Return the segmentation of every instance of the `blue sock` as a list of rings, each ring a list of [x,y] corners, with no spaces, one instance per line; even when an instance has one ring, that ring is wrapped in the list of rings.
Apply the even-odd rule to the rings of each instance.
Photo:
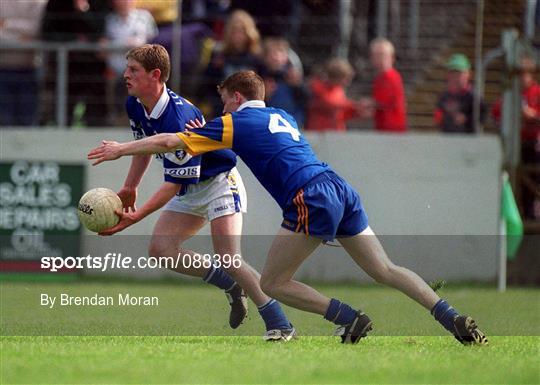
[[[264,321],[266,326],[266,330],[281,329],[286,329],[291,327],[291,325],[280,305],[275,299],[271,299],[270,301],[265,304],[258,307],[259,313]]]
[[[236,282],[232,279],[228,273],[221,269],[216,267],[212,266],[206,275],[203,279],[204,281],[217,287],[224,290],[229,290],[234,286]]]
[[[330,302],[329,306],[324,317],[325,319],[330,321],[338,325],[344,325],[349,324],[353,322],[357,315],[357,311],[348,305],[339,301],[339,300],[332,298]]]
[[[453,321],[455,317],[459,315],[457,311],[452,307],[444,300],[440,299],[431,310],[431,313],[438,322],[446,329],[452,333],[454,332],[454,326]]]

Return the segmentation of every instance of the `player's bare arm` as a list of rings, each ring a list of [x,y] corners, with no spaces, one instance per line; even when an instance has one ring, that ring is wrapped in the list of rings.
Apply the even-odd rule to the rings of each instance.
[[[104,140],[100,146],[93,149],[87,154],[87,159],[95,161],[91,165],[97,165],[105,161],[111,161],[127,155],[139,155],[161,153],[171,152],[177,149],[185,149],[185,144],[175,133],[163,133],[139,140],[122,143]]]
[[[121,199],[124,212],[136,211],[136,207],[137,189],[148,166],[151,160],[151,155],[133,155],[129,171],[123,186],[118,193],[118,195]]]
[[[182,185],[168,182],[164,182],[161,186],[140,209],[134,212],[123,212],[119,210],[115,213],[121,218],[118,224],[111,228],[99,233],[99,235],[112,235],[140,221],[155,211],[161,208],[177,194]]]

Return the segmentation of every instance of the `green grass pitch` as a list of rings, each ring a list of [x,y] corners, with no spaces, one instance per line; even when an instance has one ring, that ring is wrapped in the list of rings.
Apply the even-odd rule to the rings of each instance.
[[[374,321],[374,332],[356,346],[338,344],[337,337],[329,337],[334,328],[321,317],[286,308],[288,314],[302,336],[293,342],[282,344],[264,343],[260,337],[264,329],[252,303],[248,320],[236,332],[227,328],[228,306],[222,294],[209,286],[177,284],[79,282],[69,283],[0,283],[1,317],[0,384],[84,384],[120,383],[171,384],[175,383],[242,384],[373,384],[540,384],[540,291],[536,289],[513,289],[501,294],[490,288],[476,287],[448,287],[440,293],[462,312],[472,314],[491,339],[489,347],[464,347],[443,331],[427,312],[399,292],[379,286],[316,285],[322,292],[345,300],[367,312]],[[128,307],[100,307],[44,309],[38,302],[42,292],[52,295],[67,293],[74,295],[129,293],[133,295],[154,295],[160,297],[160,305],[154,308]]]

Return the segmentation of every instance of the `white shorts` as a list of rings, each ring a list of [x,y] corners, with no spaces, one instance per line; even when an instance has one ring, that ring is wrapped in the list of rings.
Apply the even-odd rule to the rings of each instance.
[[[247,209],[247,195],[240,175],[237,169],[233,167],[230,171],[219,174],[214,177],[199,183],[189,185],[185,194],[181,196],[175,196],[165,205],[164,210],[191,214],[205,218],[210,221],[219,217],[240,212],[246,213]]]

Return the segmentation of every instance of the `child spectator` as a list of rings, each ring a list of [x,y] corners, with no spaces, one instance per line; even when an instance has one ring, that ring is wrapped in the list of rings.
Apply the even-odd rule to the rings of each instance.
[[[473,105],[474,97],[470,81],[471,77],[471,66],[469,61],[465,55],[461,54],[454,54],[450,58],[446,66],[448,71],[447,80],[447,89],[439,98],[434,115],[434,121],[441,131],[449,133],[472,133],[475,131],[473,117]],[[481,121],[484,121],[485,111],[485,106],[482,102],[481,107]]]
[[[356,118],[364,117],[364,108],[362,103],[349,99],[346,95],[345,90],[349,85],[354,75],[354,71],[351,65],[344,59],[334,58],[329,60],[321,74],[314,76],[310,83],[311,99],[309,103],[307,120],[305,129],[315,131],[346,131],[346,121]]]
[[[404,89],[401,76],[398,71],[394,68],[395,50],[391,42],[383,38],[377,38],[370,43],[370,57],[371,63],[377,72],[377,76],[374,80],[372,88],[372,95],[375,110],[374,117],[374,123],[376,131],[389,132],[404,132],[407,130],[406,117],[406,106]]]
[[[289,58],[290,49],[289,44],[286,39],[273,37],[274,38],[267,38],[264,42],[263,64],[259,72],[265,83],[265,101],[268,106],[283,109],[294,117],[300,127],[304,125],[304,110],[307,97],[307,90],[304,88],[301,68],[295,68]]]

